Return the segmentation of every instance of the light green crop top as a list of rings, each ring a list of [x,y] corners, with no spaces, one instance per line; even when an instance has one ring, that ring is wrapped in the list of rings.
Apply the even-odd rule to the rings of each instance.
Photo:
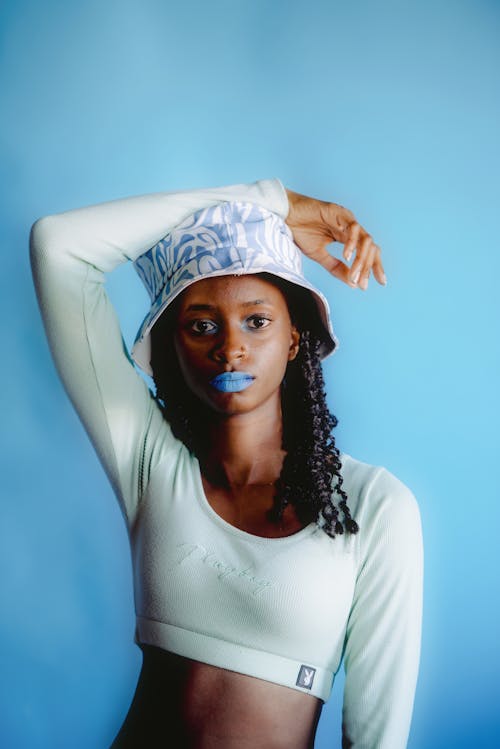
[[[286,218],[288,207],[286,193],[279,180],[263,180],[253,184],[178,193],[163,193],[120,200],[42,218],[32,227],[31,254],[34,279],[49,343],[62,381],[92,441],[116,493],[127,524],[133,559],[137,643],[149,643],[186,657],[284,685],[327,701],[336,672],[343,662],[346,674],[343,705],[344,731],[355,749],[398,749],[406,746],[414,699],[420,650],[423,560],[420,515],[412,493],[389,472],[342,455],[342,473],[351,511],[360,526],[359,534],[332,539],[313,523],[286,538],[260,538],[231,526],[215,513],[204,495],[198,461],[175,438],[145,383],[133,367],[121,335],[117,317],[104,289],[104,274],[122,263],[137,258],[192,212],[217,202],[239,200],[258,203]]]

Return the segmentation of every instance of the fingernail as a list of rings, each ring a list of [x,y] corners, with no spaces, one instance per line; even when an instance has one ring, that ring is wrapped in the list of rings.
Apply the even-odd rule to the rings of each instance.
[[[352,257],[352,251],[349,251],[345,256],[346,262],[350,262],[350,261]]]
[[[366,290],[368,286],[368,279],[364,278],[360,281],[359,285],[362,290]]]
[[[358,270],[352,277],[352,283],[357,284],[360,276],[360,270]]]
[[[387,283],[387,279],[385,273],[382,276],[382,281],[383,285],[386,285]]]

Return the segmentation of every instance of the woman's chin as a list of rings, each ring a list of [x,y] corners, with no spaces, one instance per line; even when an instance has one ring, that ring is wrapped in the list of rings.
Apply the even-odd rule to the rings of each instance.
[[[258,408],[259,404],[254,402],[254,399],[250,397],[247,391],[235,392],[228,392],[214,391],[210,396],[209,402],[207,404],[213,410],[220,414],[228,415],[236,415],[240,413],[246,413]]]
[[[230,417],[253,413],[257,414],[262,413],[268,409],[274,414],[276,413],[276,407],[281,408],[281,393],[280,388],[270,393],[259,395],[256,391],[244,390],[240,392],[216,392],[205,395],[204,402],[209,408],[212,411],[219,415]]]

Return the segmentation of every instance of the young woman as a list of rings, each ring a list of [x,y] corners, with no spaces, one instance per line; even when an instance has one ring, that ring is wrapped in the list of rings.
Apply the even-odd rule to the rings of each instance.
[[[320,360],[337,346],[325,298],[302,276],[299,248],[348,285],[365,289],[371,272],[380,284],[385,282],[379,249],[347,209],[286,191],[278,180],[263,180],[251,185],[131,198],[45,217],[34,224],[30,241],[33,273],[46,331],[58,371],[112,483],[126,521],[132,549],[137,623],[135,639],[143,652],[143,666],[131,709],[113,745],[114,749],[169,747],[196,749],[305,749],[313,746],[319,715],[342,662],[346,673],[343,708],[343,747],[394,749],[406,746],[418,669],[422,594],[422,547],[419,511],[412,493],[387,470],[365,464],[337,451],[331,431],[335,423],[326,406]],[[153,299],[132,351],[136,363],[155,378],[155,397],[131,364],[115,314],[103,288],[104,274],[131,259]],[[334,240],[344,243],[344,261],[331,257],[325,247]]]

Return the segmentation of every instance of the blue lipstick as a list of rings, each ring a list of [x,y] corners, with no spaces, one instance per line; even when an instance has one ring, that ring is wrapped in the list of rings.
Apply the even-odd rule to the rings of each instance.
[[[252,384],[254,377],[248,373],[242,372],[226,372],[218,375],[209,382],[213,387],[221,392],[239,392],[245,389]]]

